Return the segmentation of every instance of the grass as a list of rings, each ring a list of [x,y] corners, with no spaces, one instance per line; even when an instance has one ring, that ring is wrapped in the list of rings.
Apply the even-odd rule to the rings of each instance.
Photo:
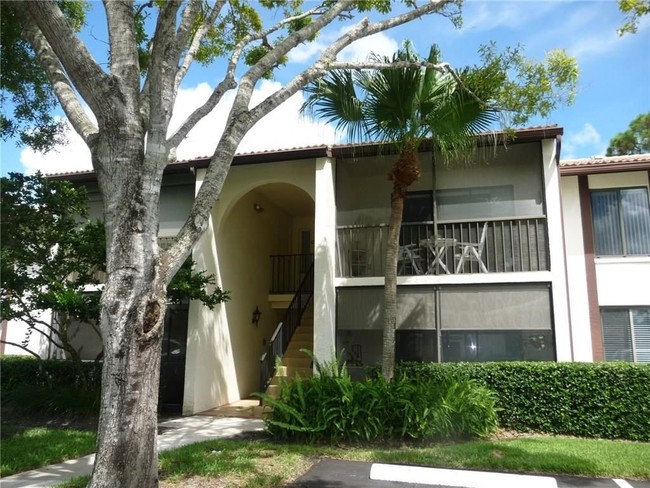
[[[543,436],[526,436],[508,439],[484,440],[426,445],[353,445],[339,446],[280,443],[264,440],[214,440],[190,445],[161,453],[159,458],[161,487],[181,487],[196,479],[206,480],[206,486],[244,487],[262,488],[282,486],[307,471],[316,459],[323,458],[420,465],[424,466],[479,469],[531,473],[613,478],[650,479],[650,443]],[[95,447],[95,435],[89,432],[60,429],[34,428],[13,432],[4,428],[2,444],[2,476],[90,453]],[[69,488],[85,487],[89,477],[81,477],[58,486]]]
[[[473,441],[425,446],[405,446],[392,448],[359,446],[334,447],[252,441],[217,440],[198,443],[160,454],[160,477],[165,483],[183,486],[185,480],[194,477],[219,479],[227,487],[274,487],[281,486],[307,470],[314,460],[319,457],[440,467],[467,468],[532,473],[632,479],[650,479],[650,467],[646,461],[650,456],[650,443],[537,436],[507,440]]]
[[[2,477],[89,454],[95,451],[96,441],[96,432],[82,430],[47,428],[43,427],[15,428],[3,424],[1,445],[2,457],[0,465],[0,473]]]

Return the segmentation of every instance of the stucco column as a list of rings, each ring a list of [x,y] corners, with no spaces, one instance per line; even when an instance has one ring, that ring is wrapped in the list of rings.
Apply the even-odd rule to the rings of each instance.
[[[564,251],[563,219],[561,205],[559,169],[557,161],[557,145],[555,139],[546,139],[541,142],[542,148],[542,155],[546,193],[546,212],[549,242],[550,267],[552,284],[553,316],[555,331],[556,352],[558,361],[575,361],[574,354],[573,337],[569,309],[566,263]]]
[[[315,261],[314,266],[314,353],[317,359],[321,361],[330,360],[335,350],[335,336],[336,296],[334,282],[335,275],[336,223],[335,176],[335,160],[331,158],[318,158],[316,162],[315,179],[315,219],[314,242]]]

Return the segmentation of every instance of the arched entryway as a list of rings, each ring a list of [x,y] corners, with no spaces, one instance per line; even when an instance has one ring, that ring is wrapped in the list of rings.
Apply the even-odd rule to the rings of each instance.
[[[223,287],[231,291],[231,299],[225,306],[237,385],[240,398],[244,398],[259,390],[260,380],[260,358],[283,315],[292,295],[313,259],[314,235],[314,201],[306,191],[294,185],[286,183],[266,183],[255,187],[240,197],[231,207],[225,216],[216,234],[219,263]],[[259,320],[255,320],[258,310]]]

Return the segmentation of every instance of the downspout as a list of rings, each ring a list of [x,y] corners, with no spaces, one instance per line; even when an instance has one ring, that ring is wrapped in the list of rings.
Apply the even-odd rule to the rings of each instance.
[[[564,221],[564,216],[562,200],[560,164],[561,140],[561,133],[556,136],[556,165],[558,173],[558,182],[561,214],[562,244],[564,255],[564,274],[566,293],[570,346],[570,354],[571,362],[575,361],[573,330],[571,307],[570,290],[567,265],[568,266],[567,256],[566,241]]]

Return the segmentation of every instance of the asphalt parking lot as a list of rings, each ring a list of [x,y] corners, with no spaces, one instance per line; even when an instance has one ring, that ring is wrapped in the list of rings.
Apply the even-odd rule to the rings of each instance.
[[[315,464],[307,473],[290,485],[293,488],[466,488],[650,488],[650,481],[640,481],[584,478],[573,477],[517,475],[508,473],[498,473],[464,470],[455,470],[428,468],[323,459]]]

